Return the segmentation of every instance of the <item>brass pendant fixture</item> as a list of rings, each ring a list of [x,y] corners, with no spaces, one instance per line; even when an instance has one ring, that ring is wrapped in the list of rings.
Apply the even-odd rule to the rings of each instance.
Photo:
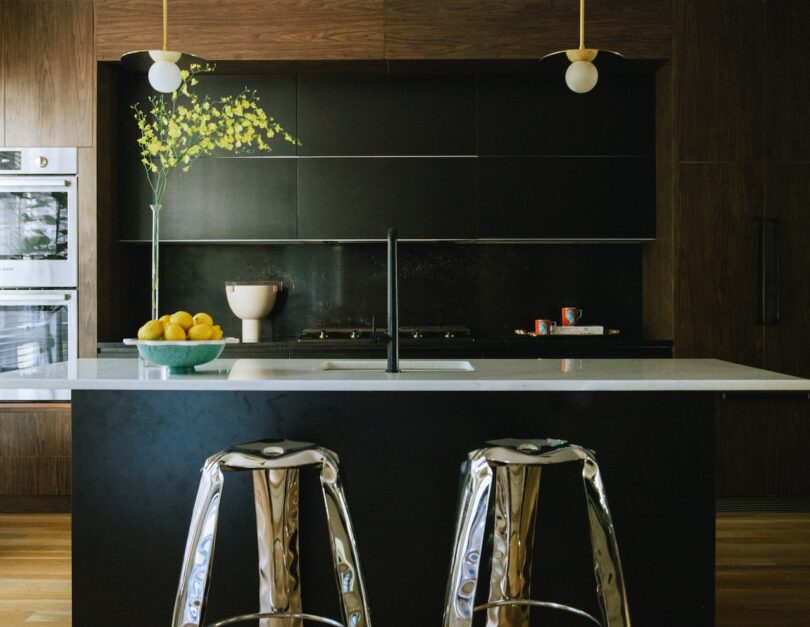
[[[571,64],[566,71],[565,80],[568,88],[577,93],[587,93],[594,88],[598,80],[598,71],[593,62],[601,50],[585,47],[585,0],[580,0],[579,48],[559,51],[545,55],[542,59],[561,54],[565,54]],[[601,52],[623,57],[620,53],[603,49]]]
[[[170,93],[176,90],[181,84],[181,69],[195,63],[203,65],[205,61],[197,56],[168,49],[168,0],[163,0],[163,44],[160,50],[147,50],[128,52],[121,57],[122,64],[131,69],[147,72],[150,85],[158,92]]]

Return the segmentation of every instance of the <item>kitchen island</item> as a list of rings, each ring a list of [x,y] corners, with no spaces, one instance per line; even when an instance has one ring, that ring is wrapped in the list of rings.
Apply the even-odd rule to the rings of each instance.
[[[132,359],[83,360],[0,375],[0,387],[73,389],[73,620],[75,625],[168,625],[201,465],[206,457],[233,444],[268,438],[312,441],[339,453],[366,580],[373,623],[385,627],[439,625],[450,559],[460,467],[468,451],[502,437],[561,437],[597,451],[619,540],[634,625],[707,627],[714,624],[714,419],[717,394],[734,391],[809,393],[810,381],[714,360],[478,360],[444,363],[444,370],[426,370],[437,363],[401,364],[405,372],[393,375],[376,370],[356,370],[358,363],[321,360],[219,360],[198,368],[198,374],[173,376]],[[580,468],[565,466],[544,470],[539,511],[533,596],[596,611]],[[208,620],[256,609],[258,584],[251,488],[246,472],[226,476]],[[301,561],[304,608],[313,613],[338,616],[324,517],[314,473],[303,472],[301,490]]]

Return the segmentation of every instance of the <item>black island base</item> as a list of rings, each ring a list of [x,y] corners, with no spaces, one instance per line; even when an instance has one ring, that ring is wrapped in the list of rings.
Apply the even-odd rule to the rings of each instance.
[[[633,625],[640,627],[711,627],[714,623],[714,392],[318,392],[78,391],[73,393],[73,624],[79,627],[169,626],[201,467],[207,457],[233,445],[267,438],[314,442],[338,453],[367,589],[372,623],[377,627],[440,626],[453,542],[461,465],[469,452],[497,438],[561,438],[596,451],[618,538]],[[575,606],[599,616],[580,464],[565,464],[544,469],[541,482],[532,577],[532,598]],[[258,610],[256,528],[250,472],[225,475],[206,623]],[[300,520],[301,587],[304,612],[340,618],[322,497],[316,470],[301,471]],[[583,625],[583,619],[532,609],[533,624]],[[489,579],[486,537],[478,594],[485,602]]]

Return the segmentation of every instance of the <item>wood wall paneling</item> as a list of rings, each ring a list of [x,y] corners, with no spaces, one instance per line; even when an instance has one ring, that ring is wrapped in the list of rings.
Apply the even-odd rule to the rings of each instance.
[[[754,217],[761,214],[762,175],[760,167],[749,164],[680,164],[678,172],[677,224],[676,331],[677,353],[679,357],[697,357],[718,358],[754,366],[762,366],[762,327],[757,325],[756,227]]]
[[[804,377],[810,377],[810,327],[808,316],[810,309],[810,282],[807,277],[810,266],[810,214],[807,209],[810,196],[810,163],[772,163],[765,166],[765,214],[778,220],[779,240],[779,283],[778,290],[780,319],[778,323],[765,326],[764,364],[766,368]]]
[[[169,48],[196,54],[210,60],[262,59],[266,60],[383,59],[383,0],[246,0],[237,2],[232,0],[173,0],[169,5]],[[99,60],[115,60],[128,51],[159,47],[161,40],[161,0],[106,0],[96,3],[97,55]]]
[[[94,68],[93,41],[94,6],[92,0],[5,0],[2,25],[4,42],[3,57],[5,92],[5,144],[13,146],[91,146],[93,139],[93,84]]]
[[[499,2],[487,2],[480,0],[441,0],[434,2],[419,0],[385,0],[385,53],[387,59],[538,59],[553,51],[576,47],[578,43],[578,3],[565,0],[506,0]],[[587,16],[587,44],[595,47],[620,51],[629,58],[669,58],[671,54],[671,0],[628,0],[621,3],[600,2],[589,4]]]
[[[764,73],[764,134],[766,138],[765,153],[766,159],[777,161],[810,161],[810,118],[807,114],[807,109],[810,104],[810,58],[807,53],[807,33],[810,29],[810,3],[805,0],[769,0],[765,2]]]
[[[762,150],[762,72],[763,0],[676,0],[675,5],[674,45],[678,123],[676,128],[680,161],[747,161],[760,159]]]
[[[675,247],[675,180],[676,168],[673,137],[674,127],[673,72],[669,62],[656,73],[656,240],[643,244],[643,316],[645,337],[670,339],[675,337]]]
[[[97,245],[97,185],[96,168],[97,152],[95,147],[81,147],[78,152],[78,181],[79,189],[78,222],[79,259],[78,268],[78,349],[80,357],[95,357],[97,350],[97,302],[98,298]]]

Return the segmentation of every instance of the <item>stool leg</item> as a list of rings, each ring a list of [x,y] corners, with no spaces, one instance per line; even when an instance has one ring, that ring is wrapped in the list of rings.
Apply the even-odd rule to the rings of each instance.
[[[297,468],[271,470],[253,470],[253,478],[257,533],[260,588],[259,592],[260,612],[301,612],[298,529],[299,473]],[[260,619],[260,627],[304,627],[301,619],[277,618]]]
[[[366,597],[366,593],[358,556],[357,546],[345,496],[339,476],[337,459],[322,450],[326,458],[321,469],[321,483],[327,517],[333,556],[333,562],[340,594],[345,627],[372,627]]]
[[[603,627],[630,627],[630,618],[617,542],[604,488],[598,466],[594,457],[586,452],[582,474],[586,496],[598,597],[603,619]]]
[[[454,546],[447,589],[443,621],[443,627],[471,627],[472,623],[475,599],[492,477],[492,470],[484,456],[483,450],[470,453],[466,466],[460,495]]]
[[[175,604],[172,627],[199,627],[202,623],[205,612],[212,564],[223,481],[223,475],[219,466],[221,454],[210,457],[203,468],[190,526]]]
[[[493,544],[493,557],[490,583],[489,602],[520,599],[530,600],[531,574],[535,524],[542,466],[513,465],[496,466],[495,513]],[[529,627],[529,606],[503,606],[487,609],[487,627]]]

